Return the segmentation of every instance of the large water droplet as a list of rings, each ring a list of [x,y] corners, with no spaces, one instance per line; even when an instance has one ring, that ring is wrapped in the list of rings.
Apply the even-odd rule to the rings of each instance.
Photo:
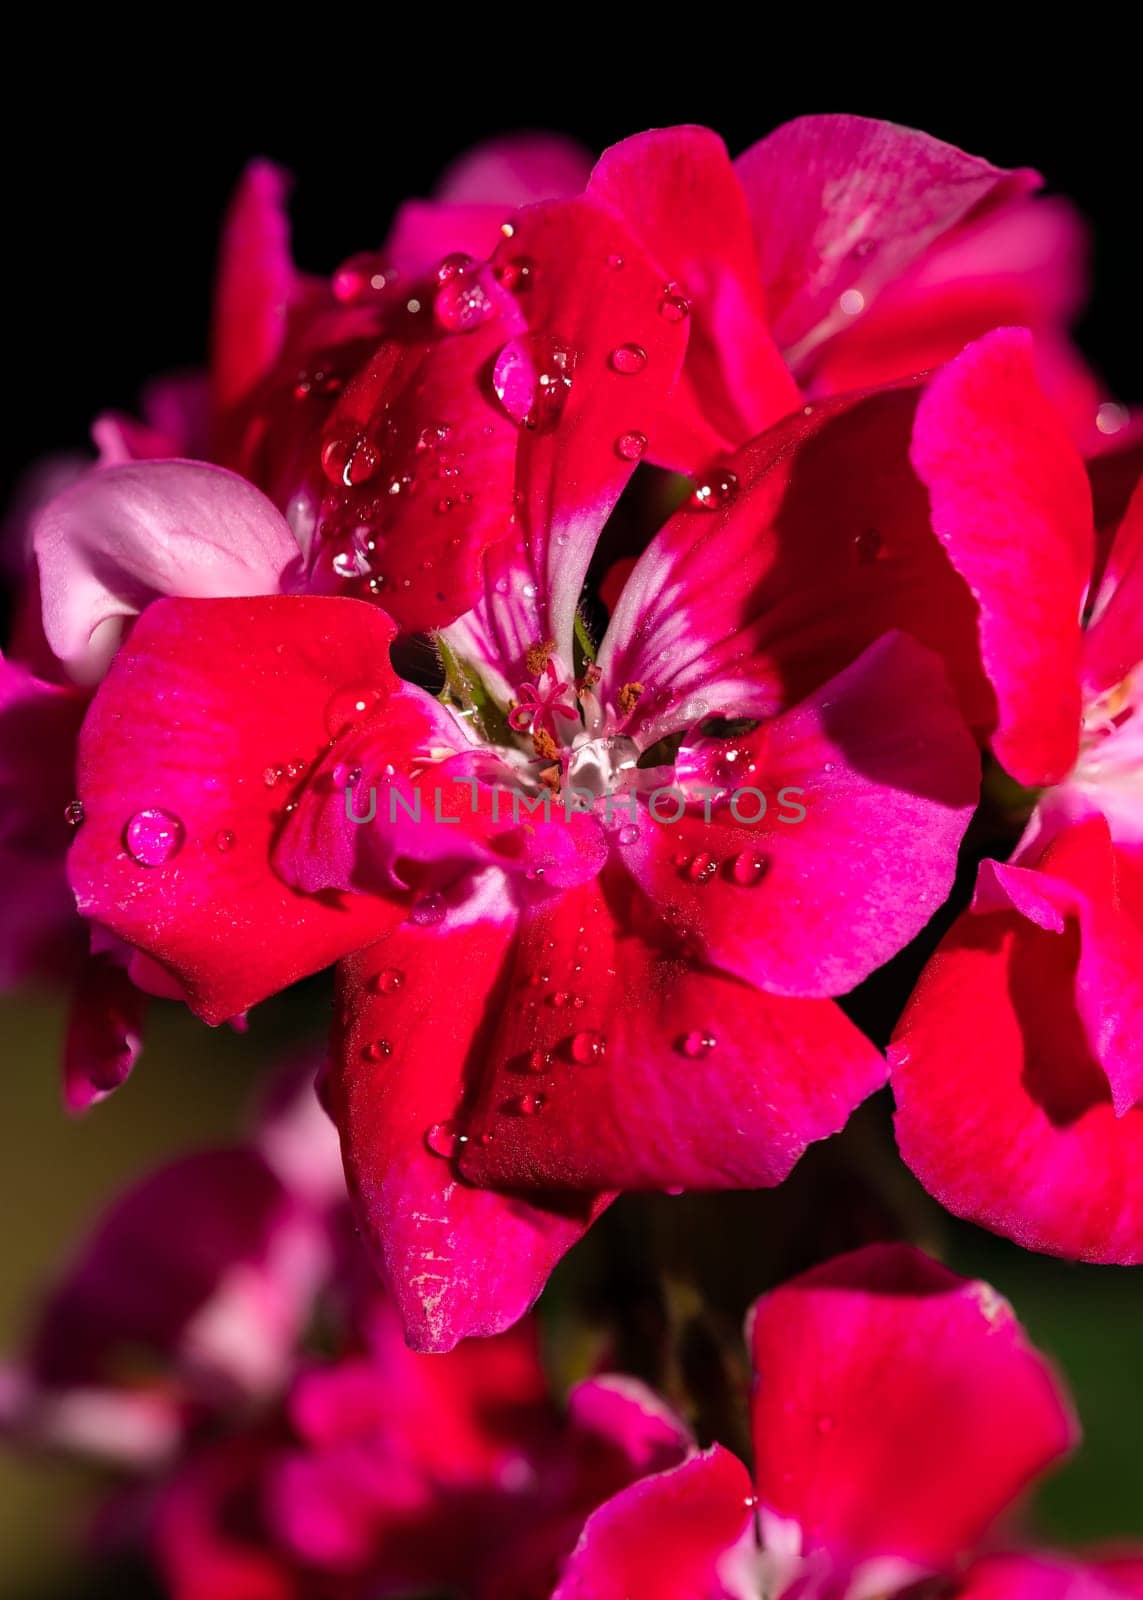
[[[589,1064],[602,1060],[606,1052],[606,1041],[604,1035],[596,1030],[586,1029],[576,1033],[571,1039],[570,1050],[573,1060],[580,1064]]]
[[[634,343],[626,343],[616,347],[611,351],[609,359],[611,367],[618,373],[625,375],[635,375],[643,371],[647,363],[647,354],[644,348]]]
[[[517,1115],[528,1116],[534,1115],[540,1111],[546,1101],[542,1094],[535,1093],[521,1095],[511,1102],[511,1108]]]
[[[337,486],[355,487],[369,480],[380,467],[380,453],[374,442],[361,433],[337,433],[326,439],[321,452],[321,465],[326,477]]]
[[[686,318],[690,311],[690,301],[680,290],[679,285],[671,283],[666,286],[659,304],[659,313],[667,321],[678,322]]]
[[[549,335],[533,334],[511,340],[501,350],[493,370],[493,388],[506,413],[517,425],[540,431],[551,429],[558,424],[571,388],[575,361],[574,352],[567,346]]]
[[[717,1047],[717,1040],[708,1030],[692,1029],[677,1041],[677,1048],[682,1054],[690,1059],[700,1059],[710,1054]]]
[[[430,1152],[443,1158],[453,1158],[461,1145],[468,1141],[459,1133],[455,1123],[450,1120],[432,1124],[425,1132],[425,1143]]]
[[[439,288],[434,299],[434,314],[438,323],[449,332],[471,332],[495,315],[497,308],[490,294],[485,269],[477,266],[468,257],[446,257],[438,271]]]
[[[335,740],[358,723],[378,704],[382,697],[381,691],[373,687],[357,685],[338,690],[327,701],[324,712],[325,725],[330,738]]]
[[[733,471],[723,468],[709,474],[697,484],[690,502],[693,508],[712,511],[719,510],[732,504],[737,497],[739,485],[737,476]]]
[[[734,857],[730,865],[730,875],[735,884],[742,887],[752,887],[761,882],[767,871],[768,863],[766,857],[753,849],[745,849]]]
[[[136,812],[127,823],[124,836],[125,847],[136,862],[145,867],[157,867],[163,865],[181,849],[185,835],[182,822],[175,816],[159,808],[148,808]]]
[[[498,282],[507,290],[518,293],[531,286],[536,269],[536,264],[533,259],[525,255],[519,255],[497,265],[494,272]]]
[[[538,1074],[545,1072],[550,1068],[553,1062],[553,1057],[550,1051],[539,1048],[535,1048],[526,1055],[523,1063],[526,1070],[531,1073]]]
[[[363,1053],[368,1060],[376,1062],[390,1057],[392,1053],[392,1044],[387,1038],[379,1038],[367,1044],[364,1049]]]
[[[717,858],[707,852],[699,852],[690,860],[685,869],[685,876],[694,884],[701,885],[710,881],[717,871],[719,864]]]
[[[647,448],[648,441],[646,435],[636,430],[622,434],[617,438],[615,446],[616,452],[622,459],[630,461],[637,461],[643,456]]]
[[[376,973],[370,982],[369,987],[374,994],[383,995],[389,995],[398,991],[402,986],[404,979],[403,973],[397,968],[390,967],[382,969]]]

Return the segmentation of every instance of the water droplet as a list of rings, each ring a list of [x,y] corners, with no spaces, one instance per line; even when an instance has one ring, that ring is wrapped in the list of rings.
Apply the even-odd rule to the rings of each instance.
[[[548,1003],[554,1008],[559,1009],[563,1009],[572,1004],[573,997],[568,991],[558,990],[548,996]]]
[[[357,685],[338,690],[327,701],[324,711],[325,728],[331,739],[337,739],[362,720],[382,699],[381,691],[370,686]]]
[[[366,1045],[363,1052],[367,1060],[378,1061],[390,1057],[392,1053],[392,1044],[387,1038],[379,1038]]]
[[[434,314],[439,324],[449,332],[472,332],[495,314],[496,306],[489,292],[484,269],[478,267],[467,257],[447,257],[438,270],[439,287],[434,300]]]
[[[571,1040],[570,1049],[573,1059],[579,1064],[589,1064],[602,1060],[606,1052],[606,1039],[599,1031],[587,1029],[576,1033]]]
[[[224,829],[216,832],[214,841],[216,849],[223,853],[229,852],[234,846],[236,842],[236,836],[232,830]]]
[[[647,363],[647,354],[644,348],[634,343],[626,343],[616,347],[611,351],[609,359],[611,367],[618,373],[625,375],[634,375],[643,371]]]
[[[262,775],[264,785],[268,788],[276,787],[285,777],[285,769],[281,766],[267,766],[264,770]]]
[[[434,422],[422,428],[418,437],[416,448],[421,452],[437,448],[447,439],[451,431],[450,424],[443,422]],[[399,479],[390,484],[390,493],[399,492],[402,485]],[[394,483],[398,486],[394,490]]]
[[[64,814],[65,821],[71,828],[78,828],[85,819],[85,810],[83,802],[79,800],[73,800],[65,807]]]
[[[541,1110],[545,1102],[544,1096],[538,1093],[521,1095],[511,1102],[511,1108],[517,1115],[528,1116],[534,1115]]]
[[[730,874],[734,883],[743,887],[751,887],[760,883],[766,874],[768,866],[767,858],[751,848],[742,851],[733,858],[730,867]]]
[[[461,1145],[467,1142],[464,1135],[459,1134],[455,1123],[450,1120],[432,1124],[425,1132],[425,1143],[430,1152],[446,1159],[454,1157]]]
[[[681,293],[678,284],[671,283],[666,286],[659,304],[659,313],[666,321],[679,322],[686,318],[690,311],[690,300]]]
[[[677,1041],[677,1048],[682,1054],[690,1059],[700,1059],[710,1054],[717,1047],[717,1040],[709,1031],[696,1029],[689,1031]]]
[[[518,293],[531,285],[536,269],[536,262],[526,255],[519,255],[497,265],[495,273],[498,282],[507,290]]]
[[[646,450],[648,442],[645,434],[637,431],[632,431],[619,436],[615,444],[616,453],[624,460],[637,461],[642,457]]]
[[[718,870],[718,860],[707,852],[699,852],[690,861],[685,870],[686,877],[693,883],[700,885],[710,881]]]
[[[185,836],[183,825],[179,819],[166,811],[156,808],[148,808],[135,812],[125,828],[124,842],[129,854],[141,865],[147,867],[160,867],[181,849]]]
[[[606,264],[610,270],[618,270],[622,268],[624,264],[624,258],[617,254],[609,254]]]
[[[412,909],[409,920],[419,926],[434,925],[442,921],[445,915],[446,907],[443,897],[437,893],[432,893],[421,899]]]
[[[628,846],[634,844],[638,839],[640,835],[640,831],[637,825],[633,824],[628,824],[621,828],[618,834],[618,841],[621,845]]]
[[[871,565],[884,558],[886,554],[883,537],[877,529],[869,528],[858,533],[855,538],[854,545],[857,562],[861,565]]]
[[[337,268],[333,275],[331,283],[333,295],[340,303],[347,304],[359,303],[381,292],[395,275],[388,271],[379,257],[373,252],[363,252],[350,257]]]
[[[1105,402],[1098,407],[1096,414],[1096,427],[1102,434],[1109,435],[1117,433],[1127,426],[1129,415],[1127,408],[1114,402]]]
[[[373,976],[368,987],[373,994],[382,995],[387,995],[397,992],[402,986],[404,979],[403,973],[398,969],[390,967],[382,969]]]
[[[525,1070],[531,1073],[538,1074],[542,1073],[549,1069],[553,1062],[552,1052],[539,1048],[534,1048],[524,1059]]]
[[[839,297],[838,306],[842,314],[848,317],[854,317],[860,314],[865,308],[865,295],[859,290],[851,288],[844,291]]]
[[[380,455],[376,445],[363,434],[345,434],[337,433],[326,439],[321,452],[321,465],[326,476],[333,484],[345,487],[355,487],[367,481],[380,467]]]
[[[739,485],[737,475],[729,469],[720,469],[698,483],[691,498],[691,505],[699,509],[714,511],[729,506],[737,497]]]
[[[493,388],[506,413],[517,425],[544,432],[557,425],[571,389],[575,360],[573,351],[550,335],[532,334],[511,340],[502,349],[496,360],[493,372]]]

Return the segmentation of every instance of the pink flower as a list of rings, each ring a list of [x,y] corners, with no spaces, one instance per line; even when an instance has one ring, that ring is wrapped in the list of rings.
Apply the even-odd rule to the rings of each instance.
[[[943,1204],[1030,1247],[1087,1260],[1143,1261],[1143,492],[1138,449],[1092,463],[1096,519],[1089,476],[1036,385],[1028,337],[1019,330],[1000,330],[970,348],[933,381],[918,410],[912,458],[932,497],[934,528],[977,605],[979,654],[996,696],[992,748],[1007,773],[1031,792],[1032,815],[1009,862],[982,862],[972,908],[958,919],[929,964],[891,1048],[899,1146],[916,1173]]]
[[[1070,1573],[1099,1592],[1130,1594],[1133,1586],[1113,1571],[1046,1556],[987,1557],[958,1575],[958,1566],[1014,1498],[1073,1444],[1077,1433],[1065,1397],[1046,1362],[1029,1346],[1008,1304],[984,1283],[968,1282],[905,1246],[872,1246],[816,1268],[757,1301],[747,1325],[755,1376],[752,1407],[755,1476],[718,1443],[659,1475],[643,1478],[591,1514],[554,1594],[558,1600],[750,1600],[759,1595],[850,1596],[898,1594],[923,1579],[940,1579],[959,1593],[1015,1600],[1067,1591]]]
[[[81,741],[78,790],[86,815],[72,854],[72,880],[82,913],[161,963],[207,1020],[219,1021],[342,956],[337,1053],[325,1093],[341,1130],[354,1197],[415,1344],[430,1349],[506,1326],[532,1301],[550,1267],[613,1188],[758,1186],[780,1182],[808,1143],[834,1131],[883,1077],[880,1057],[830,1002],[899,950],[942,902],[977,788],[977,756],[934,657],[893,630],[898,569],[867,547],[868,492],[823,529],[821,459],[859,484],[877,460],[874,497],[911,581],[942,560],[903,453],[915,391],[836,404],[758,441],[707,481],[649,545],[622,592],[595,664],[577,673],[576,604],[599,532],[639,458],[616,441],[652,435],[685,347],[687,320],[662,316],[660,275],[628,244],[621,271],[603,254],[611,224],[583,201],[536,210],[522,233],[551,295],[574,349],[574,373],[554,412],[530,427],[477,385],[454,390],[454,415],[482,484],[517,484],[522,534],[485,550],[480,603],[442,633],[451,685],[443,700],[396,677],[387,659],[393,629],[376,605],[317,595],[150,604],[97,692]],[[437,518],[420,526],[422,567],[450,536]],[[518,733],[509,714],[531,692],[544,724]],[[456,330],[438,351],[451,370],[477,335]],[[937,607],[932,633],[958,626],[956,608]],[[862,603],[837,608],[832,590],[856,586]],[[628,347],[641,353],[632,371],[613,356]]]

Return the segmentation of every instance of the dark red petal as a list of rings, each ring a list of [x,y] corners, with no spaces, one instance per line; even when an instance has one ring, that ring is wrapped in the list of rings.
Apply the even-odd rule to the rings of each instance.
[[[246,167],[228,211],[221,239],[212,335],[211,376],[213,404],[220,410],[240,401],[273,364],[285,339],[287,313],[295,285],[285,201],[290,181],[284,171],[266,160],[255,160]]]

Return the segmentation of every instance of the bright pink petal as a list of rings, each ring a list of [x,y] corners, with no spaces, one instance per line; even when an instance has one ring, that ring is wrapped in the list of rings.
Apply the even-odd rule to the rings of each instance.
[[[480,259],[489,256],[501,239],[501,230],[511,212],[531,203],[575,197],[583,190],[591,171],[591,156],[577,144],[559,134],[512,134],[485,142],[460,157],[446,170],[431,201],[406,201],[398,210],[383,253],[401,270],[417,274],[452,252],[464,252]]]
[[[465,921],[405,928],[345,963],[341,971],[338,1039],[325,1099],[341,1133],[351,1195],[370,1244],[401,1313],[409,1343],[417,1350],[449,1351],[462,1337],[497,1333],[519,1319],[537,1297],[553,1265],[587,1228],[599,1205],[589,1196],[548,1195],[541,1206],[517,1196],[472,1188],[459,1178],[455,1162],[464,1100],[486,1047],[492,997],[502,991],[501,971],[511,945],[515,919],[490,896],[467,907]],[[440,987],[441,961],[447,962],[449,984]]]
[[[147,998],[132,982],[124,969],[106,957],[95,957],[87,963],[73,996],[64,1054],[64,1099],[69,1111],[84,1111],[110,1094],[126,1080],[142,1050],[142,1028]]]
[[[604,208],[587,200],[528,209],[517,217],[515,236],[502,244],[494,261],[501,270],[522,257],[536,264],[519,297],[529,325],[526,372],[570,375],[570,386],[557,387],[550,414],[541,398],[535,426],[518,430],[514,486],[518,498],[519,538],[507,541],[486,563],[485,596],[473,617],[465,619],[448,635],[458,652],[494,669],[486,679],[497,693],[509,694],[530,677],[525,658],[531,646],[552,639],[564,668],[571,668],[573,622],[587,568],[604,524],[644,452],[651,450],[686,348],[687,324],[660,316],[661,275],[622,223]],[[520,396],[512,408],[520,416]]]
[[[161,595],[195,598],[274,594],[298,575],[299,550],[284,518],[258,490],[234,473],[201,463],[166,461],[122,465],[88,475],[47,505],[38,517],[33,535],[41,580],[44,625],[51,647],[78,681],[97,681],[119,642],[123,622]]]
[[[829,115],[802,117],[780,127],[738,158],[736,169],[750,208],[773,333],[796,373],[809,364],[812,354],[847,321],[842,295],[851,291],[869,302],[928,247],[983,202],[1016,195],[1036,185],[1035,175],[1025,172],[1008,173],[921,132],[862,117]]]
[[[241,400],[274,363],[284,343],[288,308],[295,288],[286,204],[289,181],[284,171],[266,160],[255,160],[246,167],[228,211],[220,245],[212,337],[211,366],[212,399],[220,411]]]
[[[908,1246],[871,1246],[814,1269],[759,1300],[753,1310],[750,1336],[757,1381],[752,1404],[757,1486],[763,1517],[790,1519],[800,1527],[802,1553],[824,1548],[843,1573],[869,1561],[894,1560],[923,1570],[946,1569],[1039,1473],[1073,1444],[1076,1431],[1064,1395],[1045,1360],[1029,1346],[1008,1304],[985,1284],[963,1280]]]
[[[703,969],[675,943],[655,944],[666,929],[654,925],[626,876],[616,869],[593,883],[533,907],[524,917],[503,1011],[473,1110],[466,1120],[461,1169],[480,1182],[587,1188],[684,1188],[767,1187],[783,1180],[809,1143],[839,1130],[854,1107],[885,1080],[879,1054],[830,1002],[784,999]]]
[[[907,460],[917,387],[907,387],[823,402],[779,425],[707,475],[708,506],[687,505],[657,534],[623,589],[598,657],[606,685],[640,682],[645,688],[628,729],[650,739],[686,727],[700,715],[769,714],[790,706],[850,664],[861,651],[887,631],[901,628],[943,657],[968,721],[975,729],[990,726],[994,700],[979,663],[973,601],[931,531],[926,496]]]
[[[957,1584],[956,1600],[1122,1600],[1126,1596],[1138,1596],[1143,1590],[1143,1586],[1133,1577],[1129,1563],[1094,1561],[1083,1562],[1055,1554],[1028,1553],[985,1556],[971,1565]]]
[[[345,600],[277,597],[250,600],[160,601],[147,608],[94,699],[80,738],[78,793],[86,812],[70,856],[70,876],[81,912],[155,958],[179,979],[193,1008],[211,1022],[223,1021],[277,990],[372,940],[405,914],[404,904],[376,897],[308,897],[289,889],[271,870],[270,848],[300,778],[320,759],[355,705],[381,701],[400,684],[387,660],[392,626],[376,609]]]
[[[717,1444],[670,1471],[641,1480],[607,1502],[589,1517],[577,1546],[567,1561],[552,1600],[725,1600],[731,1591],[719,1572],[751,1525],[752,1486],[746,1470],[737,1458]]]
[[[1036,382],[1031,337],[1024,329],[1000,329],[977,342],[935,377],[918,405],[910,459],[930,493],[934,530],[979,605],[980,657],[998,698],[998,723],[992,744],[1001,763],[1020,782],[1036,786],[1062,779],[1075,760],[1080,722],[1080,616],[1094,557],[1091,496],[1081,459]]]
[[[981,882],[989,890],[980,910],[964,914],[937,948],[898,1027],[889,1051],[900,1153],[924,1185],[946,1208],[1018,1241],[1025,1247],[1085,1260],[1131,1263],[1143,1260],[1143,1107],[1116,1114],[1107,1075],[1093,1052],[1091,1036],[1105,1019],[1114,1046],[1119,1019],[1112,1009],[1123,985],[1103,993],[1098,984],[1119,952],[1087,941],[1094,920],[1105,925],[1109,908],[1088,901],[1088,922],[1063,910],[1068,887],[1049,883],[1045,874],[984,864]],[[1130,1031],[1121,1043],[1128,1055],[1118,1080],[1123,1098],[1132,1092]]]
[[[635,839],[620,846],[627,866],[662,913],[688,931],[707,962],[778,994],[829,996],[848,991],[907,944],[943,903],[955,876],[958,847],[979,795],[978,751],[950,695],[941,663],[904,635],[888,635],[801,705],[739,737],[701,739],[680,751],[680,764],[710,792],[739,792],[733,806],[747,822],[737,822],[726,800],[708,801],[710,821],[695,807],[676,824],[643,823]]]
[[[569,1424],[579,1434],[607,1442],[619,1452],[635,1478],[679,1464],[693,1450],[693,1440],[684,1422],[651,1390],[637,1380],[621,1375],[608,1375],[576,1384],[570,1392],[567,1401]]]
[[[1143,1103],[1143,1055],[1138,1046],[1143,1033],[1143,932],[1125,907],[1119,860],[1103,817],[1095,817],[1062,830],[1038,859],[1024,860],[1017,866],[982,862],[973,909],[977,913],[1016,911],[1037,928],[1065,937],[1079,935],[1079,956],[1075,971],[1074,1002],[1092,1053],[1107,1076],[1117,1116]]]
[[[684,126],[638,134],[608,149],[593,170],[588,193],[620,214],[661,270],[663,307],[686,304],[691,324],[687,358],[680,385],[673,398],[668,426],[654,441],[653,460],[682,470],[695,469],[759,433],[798,406],[800,393],[774,344],[767,322],[757,259],[745,197],[721,139],[707,128]]]

